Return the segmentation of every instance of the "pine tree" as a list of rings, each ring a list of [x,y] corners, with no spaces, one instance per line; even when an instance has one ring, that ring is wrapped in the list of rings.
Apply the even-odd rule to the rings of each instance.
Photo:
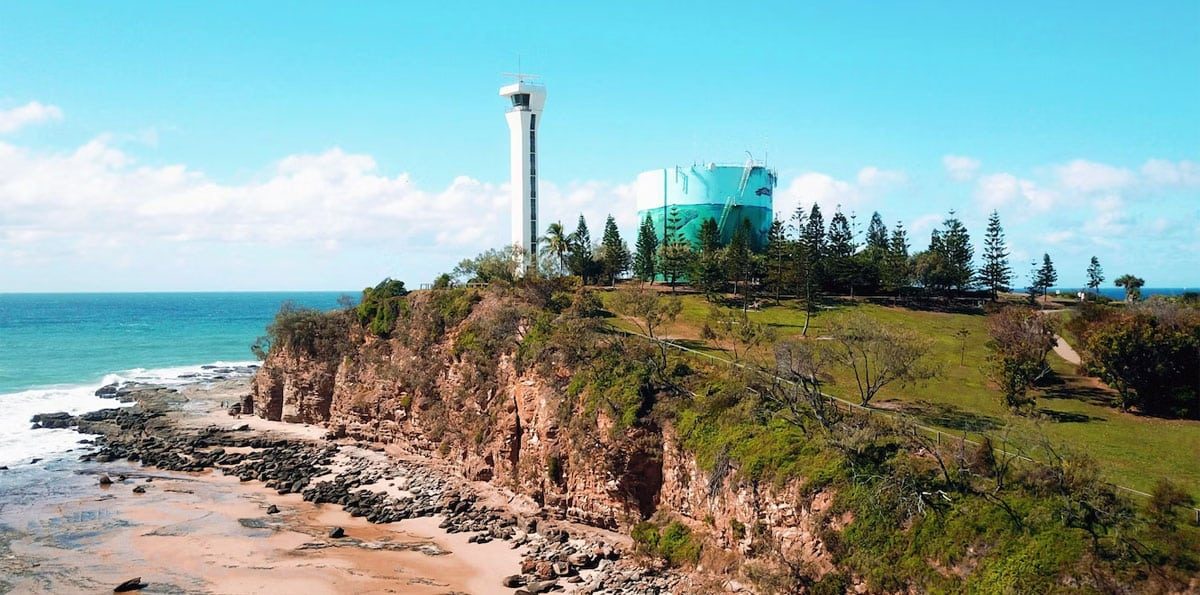
[[[613,216],[609,215],[606,220],[601,246],[601,252],[600,259],[603,272],[608,279],[610,285],[615,284],[615,278],[629,269],[631,259],[628,247],[620,235]]]
[[[839,209],[831,219],[827,235],[827,254],[826,258],[829,284],[830,289],[837,291],[849,291],[852,295],[855,274],[853,258],[856,249],[848,219]]]
[[[570,273],[579,276],[585,285],[595,268],[593,249],[590,233],[584,216],[580,214],[576,229],[569,237],[570,250],[567,262]]]
[[[692,263],[693,255],[689,242],[672,242],[662,246],[659,251],[659,268],[665,281],[669,283],[673,294],[676,286],[689,270]]]
[[[897,222],[893,229],[888,243],[887,254],[883,271],[883,284],[887,290],[896,292],[898,298],[901,291],[911,283],[911,268],[909,260],[909,244],[907,238],[907,233],[903,226],[902,222]]]
[[[819,293],[824,274],[825,240],[824,220],[819,206],[815,202],[803,224],[800,245],[800,275],[803,279],[806,308],[805,324],[801,334],[806,336],[815,306],[816,297]]]
[[[1048,288],[1054,285],[1057,281],[1057,275],[1049,254],[1044,254],[1042,267],[1038,269],[1036,276],[1036,285],[1041,291],[1044,299],[1046,299],[1048,292]]]
[[[970,289],[974,275],[974,268],[973,263],[974,249],[970,242],[969,234],[952,209],[943,224],[944,228],[941,234],[941,245],[946,267],[944,279],[946,288],[953,288],[959,291]]]
[[[993,210],[989,218],[984,243],[984,262],[978,273],[978,281],[982,286],[990,291],[993,301],[997,301],[999,292],[1009,292],[1013,274],[1008,260],[1009,254],[1006,244],[1004,232],[997,211]]]
[[[1098,289],[1105,279],[1102,267],[1097,257],[1092,255],[1087,271],[1087,275],[1088,281],[1087,286],[1092,294],[1098,294]]]
[[[867,232],[867,244],[868,248],[874,248],[881,253],[885,253],[889,248],[889,239],[887,230],[879,213],[874,212],[870,221]]]
[[[726,256],[725,260],[727,277],[734,282],[734,293],[737,294],[750,275],[751,271],[751,261],[752,253],[750,247],[750,238],[751,230],[749,220],[744,218],[741,224],[737,226],[726,249]]]
[[[643,281],[653,282],[656,272],[656,263],[658,247],[658,242],[651,217],[647,214],[639,229],[636,245],[636,254],[634,260],[634,274]]]
[[[784,289],[789,285],[791,267],[789,261],[792,252],[790,240],[787,236],[785,224],[777,217],[772,223],[768,236],[765,258],[765,274],[767,284],[775,291],[775,299],[778,304]]]
[[[699,250],[703,253],[717,250],[720,246],[720,232],[718,224],[715,218],[709,217],[702,222],[698,233]]]
[[[677,284],[687,273],[691,266],[692,258],[692,251],[689,242],[681,235],[681,218],[677,206],[672,206],[667,216],[663,243],[659,251],[659,268],[665,280],[669,283],[673,294]]]

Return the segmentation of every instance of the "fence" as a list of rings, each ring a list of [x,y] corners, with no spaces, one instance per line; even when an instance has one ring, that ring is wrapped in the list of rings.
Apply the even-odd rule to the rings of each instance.
[[[643,338],[680,351],[712,360],[716,362],[737,367],[767,376],[777,381],[792,385],[796,383],[780,377],[757,366],[751,366],[691,348],[669,341],[653,337],[634,331],[611,327],[618,332]],[[822,396],[829,400],[838,409],[845,408],[847,413],[857,411],[870,415],[880,414],[896,419],[901,419],[900,414],[885,410],[872,408],[823,392]],[[932,437],[938,445],[943,444],[943,435],[964,444],[983,446],[980,442],[968,439],[965,432],[962,436],[951,435],[936,428],[908,420],[904,420],[914,427]],[[993,452],[1012,458],[1039,465],[1047,464],[1020,453],[1014,453],[993,445]],[[1152,494],[1110,482],[1115,489],[1145,498],[1150,498]],[[1194,522],[1200,526],[1200,508],[1193,507]]]

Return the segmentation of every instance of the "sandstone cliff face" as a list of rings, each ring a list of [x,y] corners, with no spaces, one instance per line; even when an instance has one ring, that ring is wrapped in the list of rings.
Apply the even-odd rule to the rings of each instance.
[[[573,374],[562,367],[519,369],[513,348],[485,362],[462,352],[460,338],[476,313],[438,336],[414,337],[412,333],[382,340],[351,328],[350,351],[337,362],[320,362],[281,349],[271,354],[254,380],[244,410],[269,419],[324,424],[332,434],[398,445],[449,461],[468,479],[492,482],[534,499],[547,514],[604,528],[624,529],[659,512],[680,518],[730,551],[747,553],[756,541],[769,540],[789,559],[801,560],[818,575],[833,568],[820,536],[831,500],[828,494],[805,495],[801,481],[779,486],[745,482],[733,471],[714,478],[700,468],[669,427],[637,427],[621,431],[601,412],[590,427],[572,422],[566,387]],[[485,312],[497,306],[486,297],[474,310]]]

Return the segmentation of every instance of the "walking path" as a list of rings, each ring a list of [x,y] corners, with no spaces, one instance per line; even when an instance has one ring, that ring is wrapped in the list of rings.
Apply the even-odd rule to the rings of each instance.
[[[1081,365],[1081,360],[1080,356],[1060,335],[1055,335],[1056,343],[1053,349],[1057,355],[1069,363],[1076,365]]]

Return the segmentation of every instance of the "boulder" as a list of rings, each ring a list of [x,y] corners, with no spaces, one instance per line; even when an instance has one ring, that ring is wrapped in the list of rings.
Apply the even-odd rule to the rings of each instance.
[[[100,485],[105,486],[111,485],[114,481],[106,474],[101,474],[98,480]]]
[[[335,539],[344,537],[345,535],[343,528],[339,527],[333,527],[329,533],[329,537]]]
[[[142,582],[140,577],[135,577],[137,578],[130,579],[116,586],[113,590],[113,592],[126,592],[140,590],[147,586],[147,584]]]

